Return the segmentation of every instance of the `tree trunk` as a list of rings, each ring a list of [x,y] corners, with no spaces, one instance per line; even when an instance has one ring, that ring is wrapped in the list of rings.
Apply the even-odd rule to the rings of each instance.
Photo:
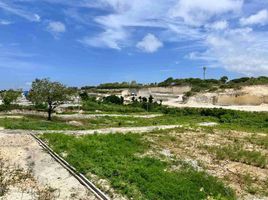
[[[52,110],[52,106],[53,105],[49,104],[48,113],[48,120],[51,121]]]

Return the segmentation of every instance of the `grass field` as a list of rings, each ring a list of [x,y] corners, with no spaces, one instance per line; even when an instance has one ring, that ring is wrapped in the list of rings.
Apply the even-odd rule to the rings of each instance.
[[[222,182],[202,171],[198,171],[188,164],[178,160],[163,160],[156,155],[145,155],[150,148],[150,142],[145,140],[140,134],[130,134],[124,135],[120,134],[108,135],[97,135],[78,137],[70,136],[62,134],[46,134],[41,137],[48,141],[51,147],[57,152],[65,155],[65,159],[77,168],[81,172],[87,175],[94,174],[101,178],[107,179],[115,190],[131,199],[181,199],[185,200],[198,199],[206,199],[210,197],[214,199],[235,199],[235,196],[231,189],[225,186]],[[171,169],[174,165],[179,166],[177,170]]]
[[[4,127],[7,129],[13,129],[36,130],[84,130],[104,128],[117,127],[134,127],[145,126],[168,125],[179,125],[183,124],[188,125],[195,125],[198,123],[203,122],[208,120],[213,121],[214,119],[209,117],[191,116],[183,116],[166,115],[162,116],[158,116],[153,118],[140,118],[128,116],[116,117],[104,116],[100,117],[96,117],[89,119],[77,119],[74,121],[78,122],[78,125],[71,125],[72,120],[64,120],[59,118],[55,118],[51,121],[47,121],[45,117],[30,116],[26,116],[20,119],[4,118],[0,118],[0,126]]]
[[[218,123],[217,129],[228,130],[234,130],[250,132],[259,132],[268,133],[268,113],[265,113],[234,111],[219,109],[197,109],[183,108],[185,109],[167,108],[163,107],[158,113],[164,115],[151,118],[146,118],[148,119],[126,116],[117,117],[107,116],[98,117],[87,119],[75,119],[78,123],[74,125],[69,122],[73,120],[64,120],[55,116],[51,122],[46,121],[46,117],[26,116],[22,119],[0,118],[0,126],[10,129],[52,130],[79,130],[94,129],[114,127],[131,127],[144,126],[167,125],[181,125],[195,127],[202,122],[214,122]]]
[[[90,118],[72,118],[64,119],[55,115],[52,121],[47,121],[45,117],[29,115],[20,118],[0,117],[0,126],[9,129],[42,130],[51,130],[55,132],[65,130],[84,130],[114,127],[133,127],[163,125],[182,125],[182,128],[177,128],[173,130],[160,130],[148,133],[138,134],[123,134],[76,136],[53,133],[40,136],[57,152],[80,171],[94,181],[101,189],[113,196],[117,194],[125,196],[131,199],[214,199],[218,200],[233,199],[237,196],[243,199],[244,195],[251,195],[268,196],[267,184],[268,180],[268,155],[267,151],[268,137],[268,113],[243,112],[218,109],[194,109],[188,108],[180,109],[163,107],[155,113],[162,115],[151,118],[142,118],[130,116],[97,116]],[[203,127],[198,124],[202,122],[214,122],[218,125],[211,127]],[[102,180],[108,181],[106,187]],[[107,187],[113,190],[105,191]],[[144,115],[144,112],[139,114]]]

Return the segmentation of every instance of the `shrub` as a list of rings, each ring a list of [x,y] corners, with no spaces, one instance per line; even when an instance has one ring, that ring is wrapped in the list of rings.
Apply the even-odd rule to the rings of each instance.
[[[124,98],[123,97],[119,97],[115,95],[111,95],[111,96],[104,97],[103,100],[104,103],[109,103],[121,105],[124,103]]]

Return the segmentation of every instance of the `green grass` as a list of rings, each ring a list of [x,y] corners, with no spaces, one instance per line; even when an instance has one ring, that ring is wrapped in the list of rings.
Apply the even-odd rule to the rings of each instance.
[[[20,119],[5,118],[1,118],[0,121],[0,127],[3,127],[7,129],[14,129],[33,130],[75,130],[80,128],[68,124],[63,121],[58,120],[54,119],[53,121],[48,121],[44,118],[35,116],[27,116],[29,117],[24,117]]]
[[[168,125],[173,125],[190,124],[194,126],[197,123],[202,122],[208,120],[214,120],[207,117],[184,116],[164,115],[165,116],[160,116],[153,118],[149,118],[147,119],[128,116],[116,117],[108,116],[104,116],[87,119],[74,120],[83,123],[79,126],[75,126],[68,124],[68,121],[60,119],[61,118],[54,117],[52,121],[47,121],[45,117],[31,116],[24,117],[20,119],[4,118],[0,118],[0,126],[4,127],[7,129],[13,129],[36,130],[85,130],[105,128],[116,127],[132,127],[145,126]]]
[[[252,142],[250,143],[255,144],[261,146],[266,149],[268,149],[268,135],[264,136],[257,136],[257,134],[252,135],[251,137],[247,138],[249,142]]]
[[[111,112],[128,113],[134,113],[145,112],[145,110],[140,107],[135,107],[131,105],[121,105],[113,104],[103,103],[91,101],[85,101],[87,102],[83,102],[82,109],[86,111],[95,111],[97,110],[105,112]]]
[[[72,126],[65,121],[54,117],[52,122],[48,122],[43,118],[31,116],[28,116],[23,119],[0,119],[0,126],[10,129],[22,129],[45,130],[62,130],[93,129],[115,127],[131,127],[142,126],[165,125],[190,125],[188,126],[196,127],[199,122],[217,122],[218,124],[217,129],[231,130],[244,131],[256,133],[259,132],[268,133],[268,113],[266,112],[261,113],[236,111],[220,109],[207,109],[185,108],[182,109],[162,107],[156,112],[164,115],[153,118],[146,119],[142,118],[137,118],[130,116],[114,117],[108,116],[92,118],[91,119],[75,120],[82,122],[83,125],[79,126]],[[122,108],[121,114],[129,113],[124,111],[125,106],[120,105],[116,105]],[[144,112],[140,113],[144,115]]]
[[[238,144],[236,145],[230,145],[221,147],[213,146],[207,146],[203,147],[205,148],[210,152],[215,154],[217,159],[222,160],[229,159],[229,160],[243,163],[256,166],[258,167],[265,168],[268,162],[267,157],[267,156],[258,151],[254,151],[244,150],[242,146]]]
[[[66,155],[65,159],[78,169],[82,173],[86,175],[90,173],[109,180],[113,188],[118,192],[125,195],[131,199],[155,199],[162,200],[166,199],[170,200],[175,199],[191,200],[205,199],[209,196],[216,197],[213,199],[235,199],[234,193],[220,181],[204,172],[197,172],[189,166],[185,165],[177,171],[173,171],[169,170],[172,163],[161,161],[159,159],[146,156],[137,156],[143,154],[150,149],[150,144],[143,139],[142,135],[138,134],[130,134],[124,135],[120,134],[106,135],[92,135],[77,137],[61,134],[43,134],[42,139],[47,140],[50,146],[59,154],[64,153]]]

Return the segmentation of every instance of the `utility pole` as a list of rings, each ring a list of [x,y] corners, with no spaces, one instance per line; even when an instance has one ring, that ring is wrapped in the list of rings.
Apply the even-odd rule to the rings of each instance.
[[[203,79],[206,80],[206,73],[207,67],[203,67]]]

